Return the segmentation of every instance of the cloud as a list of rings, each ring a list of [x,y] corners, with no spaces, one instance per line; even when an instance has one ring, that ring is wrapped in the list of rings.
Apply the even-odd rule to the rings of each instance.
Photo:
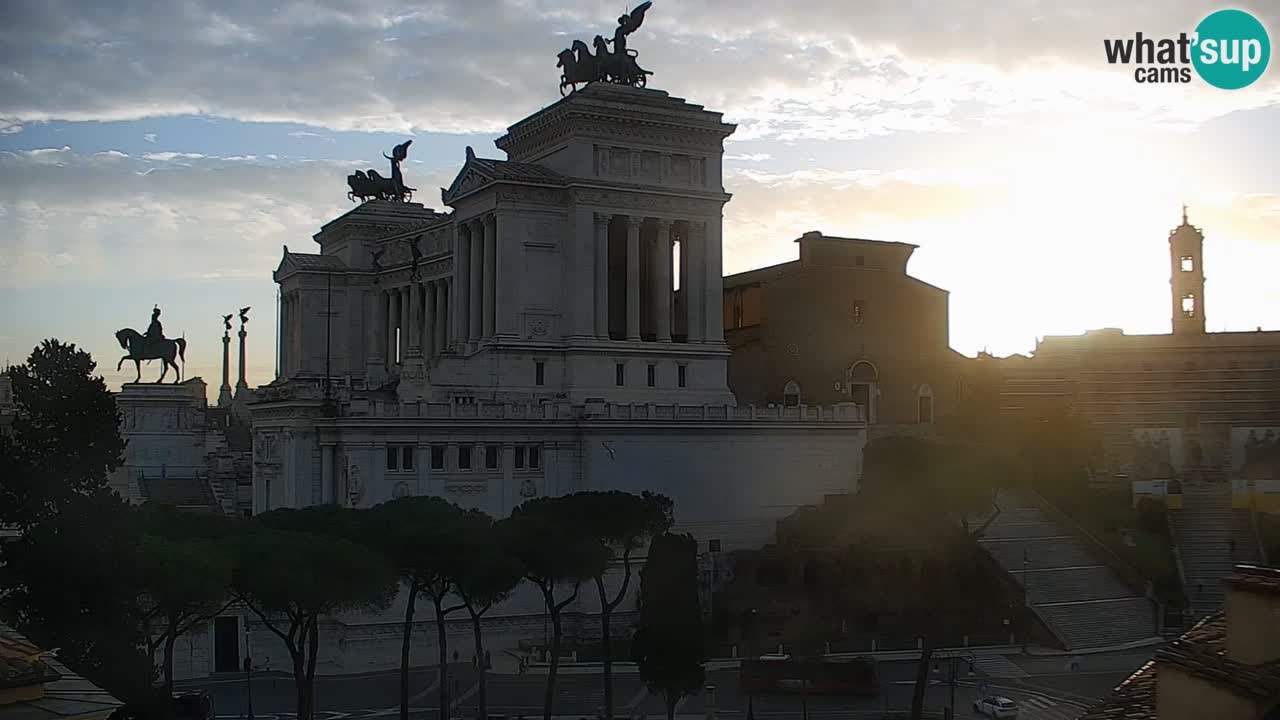
[[[113,160],[126,159],[130,157],[128,154],[113,149],[105,151],[94,153],[93,157],[108,160]]]
[[[31,3],[8,13],[10,73],[0,75],[0,114],[17,122],[51,119],[110,120],[189,114],[254,121],[284,121],[340,130],[491,132],[558,98],[554,57],[571,39],[609,30],[614,13],[591,3],[560,4],[544,0],[484,0],[433,4],[411,11],[395,0],[301,3],[143,2],[117,7],[81,0],[62,3]],[[1201,3],[1184,0],[1136,3],[1120,8],[1104,0],[1059,3],[995,0],[979,8],[947,2],[922,13],[913,4],[882,0],[853,4],[840,0],[780,4],[765,0],[725,3],[695,0],[655,7],[631,42],[654,75],[652,85],[726,112],[743,137],[849,139],[899,132],[947,132],[983,118],[1038,113],[1097,113],[1149,122],[1188,122],[1280,101],[1280,75],[1243,91],[1224,93],[1201,85],[1137,92],[1130,75],[1104,63],[1102,38],[1189,30],[1204,12]],[[1272,27],[1280,26],[1277,6],[1245,3]]]
[[[297,138],[314,138],[332,143],[337,142],[334,138],[323,134],[305,131],[296,131],[288,133],[289,136]]]
[[[729,154],[724,155],[724,160],[728,162],[761,162],[772,159],[772,155],[768,153],[750,153],[741,155]]]
[[[155,133],[146,133],[142,136],[144,141],[153,144],[157,142],[157,137]]]
[[[182,159],[195,160],[205,158],[204,154],[197,153],[179,152],[165,151],[167,152],[160,152],[146,153],[142,156],[144,160],[152,161],[167,162],[177,159]]]
[[[25,127],[16,121],[0,118],[0,135],[6,135],[21,133]]]

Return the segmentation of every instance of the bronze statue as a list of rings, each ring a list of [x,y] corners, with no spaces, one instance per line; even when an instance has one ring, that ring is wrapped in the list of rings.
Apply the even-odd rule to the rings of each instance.
[[[422,240],[423,236],[420,234],[411,239],[402,239],[402,242],[408,243],[412,257],[412,261],[410,278],[414,281],[420,280],[419,265],[420,260],[423,256],[418,243]]]
[[[247,314],[252,307],[244,307],[239,310],[239,319],[242,325],[248,322]]]
[[[407,158],[408,148],[412,139],[394,147],[392,155],[388,157],[384,152],[384,157],[391,161],[391,178],[383,178],[376,170],[358,171],[348,177],[349,192],[347,197],[353,202],[358,198],[363,202],[375,199],[398,202],[409,202],[415,189],[404,185],[400,164]]]
[[[560,90],[564,96],[566,86],[576,91],[578,83],[607,82],[637,87],[644,87],[651,72],[643,69],[636,62],[637,53],[627,47],[627,36],[639,29],[647,11],[652,4],[651,0],[642,3],[629,13],[625,13],[620,17],[612,41],[598,35],[592,40],[597,54],[592,55],[591,50],[581,40],[575,40],[570,48],[559,53],[557,67],[563,68]],[[611,42],[614,49],[610,52],[608,46]]]
[[[153,310],[151,322],[145,335],[131,328],[125,328],[116,332],[116,339],[127,354],[119,360],[116,371],[120,370],[125,360],[134,360],[137,374],[135,382],[141,382],[140,363],[143,360],[162,359],[163,363],[162,375],[156,382],[162,382],[167,374],[169,367],[173,368],[176,374],[175,384],[181,381],[182,372],[174,359],[185,362],[185,338],[165,339],[159,319],[161,312],[157,305]]]
[[[224,328],[227,332],[231,330],[231,320],[233,316],[231,314],[223,316]]]

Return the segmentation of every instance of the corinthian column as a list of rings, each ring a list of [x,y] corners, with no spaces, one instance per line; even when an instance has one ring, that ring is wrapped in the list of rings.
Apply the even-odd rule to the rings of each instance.
[[[423,284],[424,298],[424,314],[421,332],[421,353],[424,358],[430,358],[434,356],[437,349],[435,325],[439,322],[436,298],[436,286],[439,283],[430,282]]]
[[[489,218],[484,218],[479,222],[484,238],[483,263],[483,270],[482,333],[484,337],[493,337],[495,333],[497,307],[496,306],[496,270],[497,262],[495,229]]]
[[[484,305],[483,282],[484,256],[483,228],[481,222],[477,221],[471,221],[469,300],[467,328],[467,339],[477,340],[483,335],[483,309]]]
[[[640,340],[640,244],[639,240],[640,230],[640,224],[634,216],[628,216],[626,224],[627,231],[626,304],[626,339],[631,340]]]
[[[610,216],[595,212],[594,220],[595,301],[595,333],[598,338],[609,339],[609,249],[608,232]]]
[[[453,280],[451,284],[453,295],[451,302],[454,321],[451,336],[457,343],[466,342],[468,338],[471,272],[471,251],[472,237],[470,225],[466,223],[460,223],[457,227],[457,241],[455,249]]]
[[[423,320],[421,316],[422,296],[421,283],[412,280],[409,293],[408,351],[407,356],[422,357],[422,326]]]
[[[656,340],[660,342],[671,342],[672,258],[671,221],[660,218],[657,223],[657,231],[654,243],[651,266],[653,270],[653,309]]]

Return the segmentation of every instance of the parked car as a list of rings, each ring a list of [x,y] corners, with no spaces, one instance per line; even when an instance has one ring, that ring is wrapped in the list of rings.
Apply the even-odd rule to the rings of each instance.
[[[975,701],[973,707],[975,713],[999,719],[1008,718],[1016,718],[1018,714],[1017,704],[1009,698],[994,696],[980,699]]]
[[[177,694],[172,698],[173,716],[174,720],[215,720],[215,712],[212,699],[204,689],[196,691]]]

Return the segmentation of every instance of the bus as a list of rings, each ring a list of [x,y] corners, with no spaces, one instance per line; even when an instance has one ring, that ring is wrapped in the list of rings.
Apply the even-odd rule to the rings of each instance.
[[[765,657],[742,660],[740,666],[740,683],[744,691],[763,693],[805,693],[815,695],[875,696],[880,688],[876,659],[868,657],[838,658],[813,658]]]

